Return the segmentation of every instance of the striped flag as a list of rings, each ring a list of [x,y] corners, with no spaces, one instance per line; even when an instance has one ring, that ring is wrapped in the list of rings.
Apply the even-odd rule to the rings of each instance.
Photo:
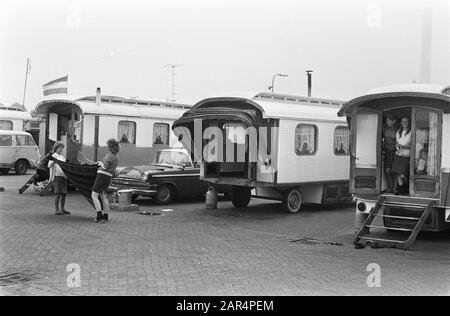
[[[43,92],[44,96],[50,95],[53,94],[67,94],[68,91],[67,86],[68,79],[68,75],[65,76],[54,80],[53,80],[43,85]]]

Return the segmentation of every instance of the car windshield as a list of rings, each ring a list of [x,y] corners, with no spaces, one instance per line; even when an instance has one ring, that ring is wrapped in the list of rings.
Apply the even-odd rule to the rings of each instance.
[[[156,164],[169,165],[183,167],[192,167],[189,157],[186,153],[178,151],[159,151],[157,154],[155,161]]]

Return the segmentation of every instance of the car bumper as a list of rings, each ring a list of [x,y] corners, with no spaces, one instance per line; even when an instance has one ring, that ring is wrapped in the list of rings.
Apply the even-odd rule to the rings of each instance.
[[[109,187],[109,192],[112,193],[116,193],[121,190],[132,190],[134,195],[148,196],[152,196],[156,195],[157,191],[156,190],[148,189],[138,189],[126,187],[123,187],[111,185]]]

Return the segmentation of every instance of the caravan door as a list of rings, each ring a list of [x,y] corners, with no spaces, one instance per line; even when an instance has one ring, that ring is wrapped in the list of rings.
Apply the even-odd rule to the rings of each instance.
[[[412,114],[412,131],[415,131],[412,135],[412,151],[410,167],[410,192],[412,196],[431,198],[439,198],[440,184],[442,127],[442,116],[440,112],[435,111],[428,109],[413,109]]]
[[[352,142],[351,165],[350,188],[351,193],[364,194],[380,194],[381,190],[381,134],[382,122],[381,113],[371,112],[367,110],[361,111],[352,116]]]

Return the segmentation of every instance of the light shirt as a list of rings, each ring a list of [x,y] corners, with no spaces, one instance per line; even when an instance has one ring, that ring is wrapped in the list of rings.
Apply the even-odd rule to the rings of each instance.
[[[399,145],[404,146],[409,146],[409,148],[397,148],[397,153],[399,156],[406,157],[410,157],[411,155],[411,148],[410,150],[411,142],[411,136],[412,132],[410,130],[407,134],[404,130],[400,136],[400,130],[399,130],[396,135],[396,139]]]
[[[66,178],[66,176],[61,168],[58,164],[53,161],[50,160],[48,164],[48,166],[50,170],[50,179],[52,179],[57,176]],[[61,161],[65,162],[66,160],[64,156],[57,153],[55,153],[51,156],[54,158]]]

